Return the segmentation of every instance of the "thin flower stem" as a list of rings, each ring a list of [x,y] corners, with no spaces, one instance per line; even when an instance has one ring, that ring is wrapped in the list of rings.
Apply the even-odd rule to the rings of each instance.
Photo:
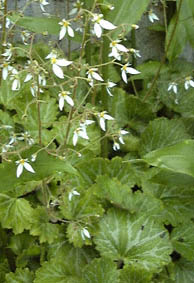
[[[178,8],[175,22],[174,27],[171,34],[169,41],[167,45],[165,53],[162,59],[159,67],[157,71],[150,87],[143,100],[144,101],[150,96],[155,86],[160,74],[162,67],[166,60],[167,54],[171,45],[173,39],[175,35],[178,23],[180,12],[182,6],[183,0],[180,0]]]
[[[68,37],[67,42],[67,57],[69,61],[71,57],[71,41]],[[66,14],[68,20],[70,9],[70,5],[69,0],[66,0]]]
[[[3,14],[4,12],[2,27],[2,34],[1,47],[1,51],[3,54],[5,46],[6,42],[7,32],[6,33],[6,28],[7,12],[7,0],[5,0],[4,3],[4,7]]]
[[[39,143],[41,146],[42,142],[42,124],[41,120],[40,105],[39,99],[40,95],[40,89],[39,80],[37,76],[37,87],[38,85],[37,94],[37,107],[38,123],[38,129]]]

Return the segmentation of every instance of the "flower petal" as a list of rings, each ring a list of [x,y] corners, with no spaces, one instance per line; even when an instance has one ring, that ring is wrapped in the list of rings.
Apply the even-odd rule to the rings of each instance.
[[[137,70],[133,68],[129,67],[127,67],[126,72],[130,74],[139,74],[141,73]]]
[[[67,103],[73,107],[74,105],[74,103],[71,97],[67,95],[66,95],[64,99],[65,99]]]
[[[67,29],[68,29],[68,34],[70,37],[74,37],[74,31],[73,30],[69,25]]]
[[[104,118],[107,120],[113,120],[115,119],[111,116],[107,114],[104,114]]]
[[[102,34],[102,29],[100,25],[101,24],[95,23],[94,26],[94,31],[97,37],[100,38]]]
[[[71,62],[73,61],[69,61],[65,59],[57,59],[56,62],[57,65],[62,66],[67,66],[73,63]]]
[[[77,132],[74,132],[73,139],[73,145],[76,146],[78,140],[78,136]]]
[[[64,75],[62,70],[58,65],[54,64],[53,63],[52,67],[54,74],[58,77],[62,79],[64,78]]]
[[[66,33],[66,27],[63,26],[60,31],[59,36],[59,40],[62,40],[64,37]]]
[[[122,77],[123,81],[127,84],[128,83],[127,80],[127,76],[125,71],[123,69],[122,72]]]
[[[100,126],[103,131],[106,131],[105,126],[105,120],[102,116],[100,119]]]
[[[17,168],[16,174],[17,178],[19,178],[23,171],[23,165],[21,164],[19,164]]]
[[[25,162],[24,161],[24,166],[26,170],[32,173],[35,173],[34,169],[32,167],[29,163]]]
[[[103,27],[103,28],[108,30],[112,30],[116,28],[117,27],[110,22],[103,19],[101,19],[100,22],[101,27]]]
[[[97,73],[96,72],[92,72],[92,77],[96,80],[100,81],[104,81],[101,76]]]
[[[117,43],[116,47],[119,51],[124,52],[128,52],[129,51],[124,45],[118,44]]]
[[[60,111],[62,111],[64,106],[64,99],[65,98],[61,97],[59,99],[59,107]]]

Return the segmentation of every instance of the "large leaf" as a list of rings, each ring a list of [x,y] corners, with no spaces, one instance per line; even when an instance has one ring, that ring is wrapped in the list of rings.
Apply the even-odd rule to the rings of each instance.
[[[34,279],[34,275],[33,272],[32,272],[27,268],[24,269],[18,268],[15,273],[12,272],[7,274],[6,277],[6,281],[4,282],[9,283],[30,283],[34,282],[33,279]]]
[[[94,239],[97,249],[101,254],[103,256],[116,260],[123,260],[126,262],[143,269],[150,271],[156,270],[171,261],[170,260],[169,255],[172,250],[171,245],[168,239],[167,231],[161,226],[156,223],[153,219],[146,217],[133,217],[126,212],[114,209],[109,211],[107,215],[102,219],[99,225],[99,229]]]
[[[182,140],[190,138],[190,137],[187,133],[183,123],[181,121],[177,120],[169,120],[165,118],[161,118],[157,119],[153,120],[155,121],[150,122],[148,126],[144,132],[141,137],[141,142],[140,151],[141,155],[143,155],[157,149],[164,148],[164,147],[172,145]]]
[[[24,199],[19,198],[21,199],[12,198],[7,195],[3,194],[0,194],[0,218],[1,224],[3,228],[13,229],[13,232],[16,234],[22,233],[25,229],[30,229],[33,212],[33,210],[30,205],[28,201]]]
[[[151,165],[156,166],[160,168],[165,168],[173,171],[176,172],[190,175],[190,176],[194,177],[194,161],[193,157],[194,147],[194,141],[192,140],[186,140],[172,146],[166,147],[165,148],[153,151],[144,156],[145,161],[146,161]]]
[[[179,226],[181,225],[178,226],[172,231],[171,238],[174,249],[179,253],[185,258],[190,261],[193,261],[194,259],[194,224],[191,222],[186,221],[183,225]]]
[[[193,283],[194,281],[194,262],[192,262],[188,261],[183,258],[184,259],[179,260],[175,266],[175,282],[178,283]]]
[[[36,33],[55,34],[55,35],[59,34],[60,29],[60,25],[58,24],[60,20],[59,18],[55,18],[53,17],[49,18],[43,17],[40,18],[36,17],[22,16],[19,14],[14,14],[8,17],[14,23],[19,26],[24,28],[28,30]]]
[[[104,258],[100,258],[98,259],[94,259],[90,264],[86,266],[83,272],[83,275],[84,283],[119,283],[119,271],[118,271],[115,263],[109,259]]]
[[[150,283],[151,277],[152,277],[152,273],[147,272],[144,270],[135,268],[132,266],[125,266],[120,272],[120,283]]]

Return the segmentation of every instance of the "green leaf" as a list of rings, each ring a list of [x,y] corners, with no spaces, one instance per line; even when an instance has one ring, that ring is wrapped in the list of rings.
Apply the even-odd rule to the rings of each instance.
[[[169,48],[167,53],[167,57],[169,60],[171,62],[179,56],[185,46],[186,42],[186,33],[185,28],[181,21],[179,20],[177,24],[177,14],[175,14],[172,18],[169,25],[168,30],[166,35],[165,48],[166,49],[169,43],[169,40],[171,40],[172,33],[174,29],[175,24],[176,26],[176,30],[172,40],[170,44],[170,48]],[[181,33],[181,38],[180,36]]]
[[[194,281],[194,262],[191,262],[186,260],[182,258],[182,259],[179,260],[175,266],[175,282],[178,283],[193,283]]]
[[[164,147],[172,145],[185,139],[189,139],[190,137],[186,131],[184,125],[181,121],[177,120],[169,120],[165,118],[160,118],[158,119],[154,119],[156,120],[150,122],[148,126],[144,132],[141,137],[140,152],[142,156],[145,154],[157,149],[164,148]]]
[[[151,281],[152,273],[146,272],[145,270],[141,269],[137,269],[136,267],[130,266],[125,266],[124,268],[120,270],[120,283],[150,283]]]
[[[40,243],[48,242],[49,244],[53,242],[58,236],[59,231],[58,224],[53,224],[49,223],[49,218],[48,213],[44,207],[39,207],[35,209],[33,213],[32,225],[30,230],[30,234],[34,236],[39,236],[39,239]]]
[[[116,260],[123,260],[127,263],[129,263],[138,268],[142,268],[148,271],[156,271],[157,269],[170,262],[169,254],[170,254],[172,250],[171,245],[168,239],[167,231],[152,219],[147,217],[131,217],[128,213],[114,209],[112,209],[107,214],[99,223],[99,231],[97,231],[94,241],[97,249],[101,254],[103,256]]]
[[[12,272],[7,274],[6,277],[6,282],[9,283],[33,283],[34,276],[33,272],[32,272],[27,268],[24,269],[18,268],[15,273]]]
[[[165,148],[153,151],[144,156],[144,160],[148,162],[151,165],[161,168],[165,168],[173,171],[179,173],[187,174],[193,177],[194,177],[194,162],[193,157],[194,145],[194,141],[192,140],[185,140],[172,146],[166,147]]]
[[[23,232],[25,228],[26,229],[30,229],[33,212],[33,210],[27,200],[20,198],[21,199],[12,198],[7,195],[3,194],[0,194],[0,218],[1,224],[3,228],[13,229],[14,234],[18,234]]]
[[[40,18],[36,17],[22,16],[19,14],[15,13],[10,16],[9,17],[10,20],[17,25],[26,29],[33,32],[37,33],[46,34],[44,35],[51,34],[58,35],[60,30],[60,25],[58,24],[60,20],[59,18],[49,17],[51,18],[42,17]]]
[[[92,261],[91,261],[89,265],[87,265],[83,271],[83,275],[84,283],[119,283],[119,272],[117,269],[116,265],[112,260],[104,258],[99,258]]]
[[[193,261],[194,259],[194,225],[192,222],[186,221],[185,222],[187,223],[182,223],[184,224],[178,226],[172,231],[171,238],[172,244],[175,250],[179,253],[186,259],[190,261]]]
[[[142,15],[147,8],[149,3],[150,3],[150,0],[141,0],[141,2],[138,0],[127,0],[129,1],[121,0],[120,1],[114,0],[109,0],[109,3],[113,5],[115,7],[114,10],[110,11],[108,14],[106,19],[118,26],[122,24],[123,25],[125,25],[125,33],[128,33],[131,29],[131,24],[136,24],[140,19]]]

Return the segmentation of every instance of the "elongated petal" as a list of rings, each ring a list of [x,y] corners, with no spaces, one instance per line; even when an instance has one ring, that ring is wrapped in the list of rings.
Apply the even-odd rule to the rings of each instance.
[[[188,90],[189,86],[189,82],[187,80],[184,85],[186,90]]]
[[[57,65],[62,66],[67,66],[73,63],[71,62],[73,61],[69,61],[65,59],[57,59],[56,62]]]
[[[64,78],[64,75],[62,70],[58,65],[54,64],[53,63],[52,67],[54,74],[58,77],[62,79]]]
[[[59,107],[60,111],[62,111],[64,106],[64,99],[65,98],[61,97],[59,99]]]
[[[17,178],[19,178],[23,171],[23,165],[21,164],[19,164],[17,168],[16,175]]]
[[[73,107],[74,105],[74,103],[71,97],[67,95],[65,97],[66,102]]]
[[[87,139],[88,141],[89,138],[85,130],[83,128],[83,131],[79,131],[79,136],[83,138],[83,139]]]
[[[100,126],[103,131],[106,131],[105,126],[105,120],[102,116],[100,119]]]
[[[66,33],[66,27],[63,26],[60,31],[59,36],[59,40],[62,40],[64,37]]]
[[[107,114],[104,114],[104,118],[107,120],[113,120],[115,119],[111,116]]]
[[[69,25],[67,29],[68,29],[68,34],[70,37],[74,37],[74,31],[73,30]]]
[[[83,234],[88,238],[90,238],[91,237],[89,231],[85,228],[83,228]]]
[[[26,77],[24,81],[25,82],[27,82],[31,80],[33,76],[32,75],[28,73],[26,76]]]
[[[121,137],[120,135],[119,140],[121,144],[125,144],[122,136]]]
[[[123,81],[127,84],[128,83],[127,80],[127,76],[125,71],[123,69],[122,72],[122,77]]]
[[[8,68],[3,68],[2,73],[3,80],[6,80],[8,75]]]
[[[119,51],[124,52],[128,52],[129,51],[124,45],[118,44],[117,43],[116,47]]]
[[[35,173],[34,169],[32,167],[29,163],[25,162],[24,165],[25,169],[30,172],[33,173]]]
[[[173,89],[174,93],[177,94],[177,86],[175,85],[174,84]]]
[[[194,87],[194,81],[190,80],[190,86],[193,87]]]
[[[109,96],[113,96],[109,88],[107,87],[106,86],[107,93],[108,91]]]
[[[100,81],[104,81],[100,75],[98,73],[94,72],[93,71],[92,75],[94,79]]]
[[[95,23],[94,26],[94,31],[97,37],[100,38],[102,34],[102,29],[100,25],[101,24]]]
[[[100,21],[101,28],[102,26],[103,28],[108,30],[112,30],[116,28],[117,27],[110,22],[103,19],[101,20]]]
[[[73,137],[73,145],[76,146],[78,139],[78,135],[75,131]]]
[[[18,80],[16,79],[14,79],[12,86],[12,90],[14,91],[18,90]]]
[[[139,74],[141,73],[137,70],[131,67],[127,67],[126,72],[130,74]]]

